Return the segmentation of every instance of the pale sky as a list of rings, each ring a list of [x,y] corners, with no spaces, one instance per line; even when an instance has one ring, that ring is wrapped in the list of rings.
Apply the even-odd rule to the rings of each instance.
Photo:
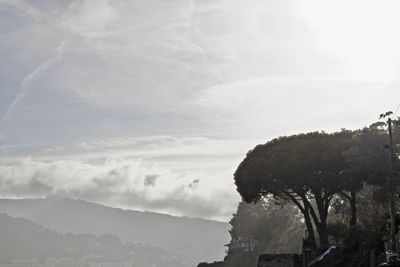
[[[240,199],[233,183],[233,173],[247,151],[256,145],[282,135],[319,130],[334,131],[343,128],[356,129],[376,121],[379,113],[395,109],[400,103],[400,68],[399,1],[339,0],[332,1],[316,0],[303,1],[261,0],[57,0],[0,0],[0,198],[43,197],[53,195],[84,199],[111,206],[222,220],[229,220]]]

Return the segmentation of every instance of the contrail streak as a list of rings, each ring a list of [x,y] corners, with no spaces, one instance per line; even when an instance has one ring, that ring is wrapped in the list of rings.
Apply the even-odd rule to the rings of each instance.
[[[16,108],[20,103],[26,97],[29,90],[32,84],[36,81],[46,72],[56,64],[61,62],[63,55],[64,47],[67,41],[65,39],[57,48],[57,54],[36,67],[34,70],[24,77],[22,81],[18,84],[20,89],[14,100],[11,102],[5,112],[0,119],[0,127],[4,126],[9,120],[12,114]]]
[[[18,0],[0,0],[0,5],[9,6],[13,7],[23,12],[38,21],[42,21],[44,20],[44,16],[39,11],[29,4],[24,1]]]

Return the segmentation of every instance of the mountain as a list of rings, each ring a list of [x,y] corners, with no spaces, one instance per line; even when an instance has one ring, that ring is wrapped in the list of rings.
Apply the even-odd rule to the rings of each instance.
[[[224,258],[224,246],[229,240],[229,227],[228,223],[185,217],[178,217],[150,212],[145,212],[113,208],[89,202],[64,198],[49,197],[44,199],[0,199],[0,212],[4,212],[12,216],[25,218],[50,229],[63,233],[83,234],[88,233],[100,235],[107,234],[116,235],[124,242],[142,243],[161,248],[193,260],[193,266],[198,262]]]
[[[187,267],[191,266],[188,260],[158,248],[147,245],[135,244],[129,243],[123,244],[117,236],[107,235],[98,236],[90,234],[82,234],[78,235],[70,234],[60,234],[45,228],[22,218],[17,219],[3,213],[0,216],[0,263],[21,262],[37,262],[37,263],[61,260],[69,259],[67,266],[75,266],[74,262],[77,263],[105,263],[109,262],[120,263],[130,263],[129,266],[147,267]]]

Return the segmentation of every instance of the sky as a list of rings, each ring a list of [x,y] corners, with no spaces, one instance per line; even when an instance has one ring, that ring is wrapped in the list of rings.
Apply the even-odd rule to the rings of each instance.
[[[32,198],[54,196],[77,198],[121,208],[154,211],[176,215],[228,221],[240,200],[233,181],[233,173],[248,150],[275,137],[309,131],[336,131],[343,128],[357,129],[375,122],[379,114],[388,110],[395,111],[400,103],[400,38],[398,32],[400,2],[393,0],[321,0],[286,1],[276,0],[112,0],[0,0],[0,198]]]

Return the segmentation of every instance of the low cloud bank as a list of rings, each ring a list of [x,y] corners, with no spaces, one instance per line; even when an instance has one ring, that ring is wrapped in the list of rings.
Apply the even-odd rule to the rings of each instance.
[[[235,210],[239,197],[234,187],[232,175],[238,162],[242,156],[238,153],[234,154],[232,147],[233,142],[210,140],[202,138],[182,139],[160,137],[153,140],[127,141],[123,144],[130,149],[121,151],[121,141],[113,147],[111,141],[100,142],[97,146],[86,144],[54,149],[45,149],[46,156],[34,156],[30,158],[15,156],[0,160],[0,196],[4,198],[33,198],[54,195],[82,199],[116,207],[162,212],[173,214],[223,220],[228,220]],[[230,145],[230,150],[225,146]]]

